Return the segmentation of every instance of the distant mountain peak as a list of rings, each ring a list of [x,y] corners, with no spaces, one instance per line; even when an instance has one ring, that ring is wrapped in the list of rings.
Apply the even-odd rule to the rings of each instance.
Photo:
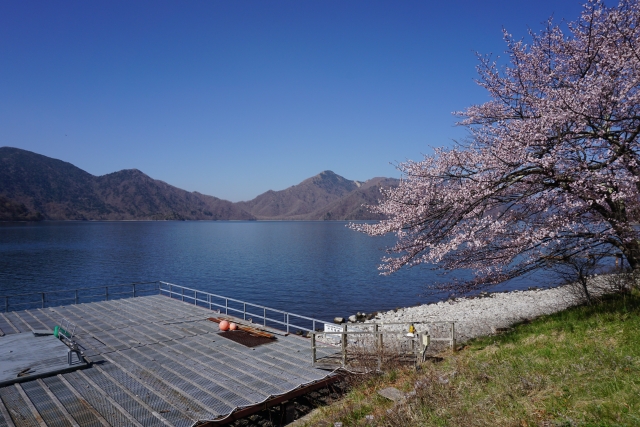
[[[0,147],[0,220],[35,220],[39,219],[62,220],[174,220],[178,219],[197,220],[240,220],[263,219],[286,220],[309,220],[380,219],[368,211],[365,206],[377,203],[380,196],[380,188],[397,185],[398,180],[386,178],[375,178],[362,182],[347,179],[330,170],[326,170],[293,186],[280,191],[269,190],[250,201],[234,203],[196,192],[189,192],[150,177],[138,169],[126,169],[96,177],[69,163],[25,150],[11,147]]]
[[[359,219],[379,219],[371,215],[363,205],[368,204],[375,204],[379,195],[379,188],[374,188],[366,182],[348,180],[330,170],[326,170],[314,176],[284,190],[278,191],[270,190],[247,202],[239,202],[240,206],[260,219],[278,220]],[[336,214],[326,210],[330,205]],[[385,182],[385,184],[394,185],[394,181]],[[383,184],[378,178],[375,182]],[[343,202],[347,204],[343,206]]]

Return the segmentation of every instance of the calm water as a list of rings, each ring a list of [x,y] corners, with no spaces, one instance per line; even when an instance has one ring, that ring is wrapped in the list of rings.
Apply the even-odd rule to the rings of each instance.
[[[386,247],[392,246],[394,236],[372,237],[347,229],[344,222],[45,222],[41,223],[0,223],[0,295],[122,283],[161,280],[297,313],[326,319],[359,311],[370,312],[442,299],[444,295],[427,295],[426,287],[438,277],[427,268],[408,269],[389,276],[379,276],[377,267]],[[534,284],[535,280],[527,280],[506,287],[524,287]]]

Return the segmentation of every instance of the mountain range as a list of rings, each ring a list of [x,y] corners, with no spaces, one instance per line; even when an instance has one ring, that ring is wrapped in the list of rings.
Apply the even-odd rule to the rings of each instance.
[[[398,180],[390,178],[374,178],[363,182],[349,180],[329,171],[325,171],[285,190],[277,191],[270,190],[249,201],[235,203],[196,192],[189,192],[152,178],[137,169],[124,170],[100,176],[95,176],[69,163],[17,148],[0,147],[0,221],[67,220],[374,220],[382,217],[371,213],[363,205],[376,204],[381,196],[380,188],[398,185]]]

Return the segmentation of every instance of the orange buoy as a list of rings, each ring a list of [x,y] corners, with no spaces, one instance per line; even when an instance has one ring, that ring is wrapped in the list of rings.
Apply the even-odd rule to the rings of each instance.
[[[230,325],[228,321],[224,320],[222,320],[219,324],[219,329],[222,331],[226,331],[229,329]]]
[[[237,329],[239,327],[234,323],[230,323],[229,326],[229,330],[233,330],[232,331]]]

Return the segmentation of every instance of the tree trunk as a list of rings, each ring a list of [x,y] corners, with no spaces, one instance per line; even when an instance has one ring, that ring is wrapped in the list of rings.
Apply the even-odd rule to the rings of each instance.
[[[628,262],[631,270],[637,270],[640,266],[640,244],[638,240],[634,240],[626,244],[622,250],[624,255]]]

